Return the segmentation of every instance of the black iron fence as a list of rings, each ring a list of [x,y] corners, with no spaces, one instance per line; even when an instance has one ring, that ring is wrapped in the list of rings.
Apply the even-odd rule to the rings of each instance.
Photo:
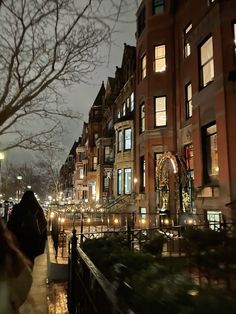
[[[133,313],[126,305],[121,298],[118,298],[114,285],[111,284],[96,267],[83,251],[77,245],[77,240],[76,231],[73,229],[73,236],[69,242],[68,277],[68,308],[70,314],[80,313],[95,314],[129,314]]]
[[[67,211],[63,209],[56,211],[54,208],[53,215],[50,212],[49,224],[54,244],[55,252],[55,256],[67,257],[67,243],[73,229],[79,230],[78,237],[79,243],[86,239],[97,238],[112,234],[125,234],[130,244],[130,247],[139,250],[144,242],[156,233],[160,233],[164,235],[167,240],[163,249],[163,254],[168,255],[181,254],[182,250],[181,247],[182,231],[188,227],[204,229],[210,229],[215,231],[224,230],[229,233],[233,233],[233,221],[228,221],[218,214],[212,215],[210,220],[204,215],[195,215],[187,213],[181,214],[178,218],[179,225],[174,224],[176,220],[167,214],[159,213],[152,213],[144,214],[132,212],[91,212]]]

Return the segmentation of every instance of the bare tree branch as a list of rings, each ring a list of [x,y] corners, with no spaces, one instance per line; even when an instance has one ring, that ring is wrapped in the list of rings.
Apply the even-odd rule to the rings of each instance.
[[[19,1],[9,0],[0,0],[0,68],[1,72],[0,81],[0,136],[16,133],[14,144],[7,145],[3,148],[6,150],[16,146],[34,149],[36,145],[32,145],[34,133],[38,144],[41,133],[43,141],[48,130],[55,134],[55,126],[58,125],[56,119],[63,117],[69,118],[82,117],[69,110],[65,110],[65,106],[59,106],[59,91],[66,86],[85,81],[89,74],[101,63],[100,48],[102,44],[111,42],[111,34],[119,18],[129,5],[127,0],[112,1],[106,0],[52,0],[23,0]],[[24,122],[37,116],[46,121],[48,129],[28,133],[22,129]]]

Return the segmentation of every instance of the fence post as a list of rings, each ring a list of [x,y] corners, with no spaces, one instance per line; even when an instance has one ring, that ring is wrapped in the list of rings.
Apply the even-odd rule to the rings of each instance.
[[[84,219],[84,215],[82,212],[81,217],[80,232],[80,246],[83,242],[83,227]]]
[[[77,249],[77,241],[78,239],[76,235],[76,230],[74,229],[73,228],[71,240],[70,260],[69,271],[68,290],[68,309],[70,314],[75,314],[76,312],[76,302],[75,295],[76,291],[75,286],[75,269],[77,265],[77,260],[78,256]]]
[[[131,229],[130,222],[127,226],[127,239],[130,252],[132,249],[131,233]]]

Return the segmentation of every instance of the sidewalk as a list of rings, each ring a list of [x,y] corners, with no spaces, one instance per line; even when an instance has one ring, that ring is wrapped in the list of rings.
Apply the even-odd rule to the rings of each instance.
[[[66,283],[57,283],[53,282],[49,283],[47,282],[48,270],[48,247],[47,247],[44,254],[36,258],[34,267],[33,272],[33,283],[28,297],[25,303],[20,309],[20,314],[67,314],[67,304]]]

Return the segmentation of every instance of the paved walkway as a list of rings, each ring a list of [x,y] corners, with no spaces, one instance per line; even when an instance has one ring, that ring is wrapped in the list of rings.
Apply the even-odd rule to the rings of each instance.
[[[47,283],[47,271],[48,263],[47,258],[48,254],[46,249],[44,254],[36,258],[34,267],[33,272],[33,283],[28,297],[26,301],[20,309],[20,314],[68,314],[67,307],[66,283]]]

